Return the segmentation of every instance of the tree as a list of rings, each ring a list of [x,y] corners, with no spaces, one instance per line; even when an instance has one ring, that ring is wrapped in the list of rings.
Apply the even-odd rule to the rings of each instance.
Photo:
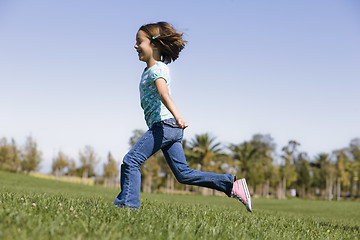
[[[104,176],[104,185],[107,186],[116,187],[117,184],[116,184],[119,173],[119,164],[114,158],[110,152],[108,154],[108,162],[103,165],[104,171],[103,178]]]
[[[216,138],[211,136],[207,133],[204,134],[196,135],[195,136],[195,137],[190,144],[190,147],[194,153],[190,160],[197,164],[197,170],[202,171],[211,171],[211,167],[210,163],[214,158],[220,151],[220,144],[219,142],[215,142]]]
[[[6,138],[2,138],[1,140],[0,138],[0,169],[6,170],[8,171],[17,172],[19,169],[21,161],[20,157],[21,153],[16,144],[13,138],[11,142],[12,143],[8,143]]]
[[[270,190],[270,180],[274,180],[273,176],[276,172],[273,166],[273,156],[275,148],[275,143],[270,135],[255,134],[250,141],[246,141],[238,145],[231,144],[233,145],[228,146],[232,153],[232,157],[235,161],[235,164],[238,170],[237,176],[240,177],[246,178],[248,182],[253,188],[256,193],[256,186],[259,185],[261,186],[260,190],[260,194],[267,197]]]
[[[236,145],[233,144],[229,146],[229,150],[230,149],[232,153],[232,157],[235,161],[235,163],[238,168],[238,177],[246,178],[251,164],[251,162],[254,158],[256,154],[259,149],[258,149],[250,142],[245,141],[242,144]]]
[[[277,174],[273,166],[273,157],[276,145],[274,142],[272,137],[268,134],[264,135],[260,134],[255,134],[252,138],[251,143],[257,150],[255,154],[255,161],[253,161],[255,167],[254,169],[258,168],[258,171],[251,171],[254,173],[249,176],[251,183],[251,175],[254,179],[254,189],[258,185],[262,185],[261,191],[261,195],[267,197],[270,191],[270,179],[275,180],[273,174]]]
[[[37,144],[33,139],[31,136],[27,137],[27,138],[23,152],[22,160],[20,166],[21,164],[21,170],[25,172],[26,173],[28,173],[32,171],[36,171],[39,167],[40,164],[42,160],[41,156],[42,154],[38,149]]]
[[[141,168],[142,186],[142,190],[145,192],[149,192],[149,193],[158,188],[158,183],[159,177],[161,170],[160,166],[159,161],[162,156],[161,152],[157,152],[153,155],[143,163]]]
[[[297,179],[295,163],[295,155],[297,150],[297,146],[301,145],[300,144],[294,140],[290,140],[287,146],[283,147],[282,150],[284,153],[280,156],[283,158],[284,162],[283,167],[282,165],[281,170],[283,181],[282,185],[283,189],[283,196],[281,197],[285,197],[286,193],[286,189],[292,185]]]
[[[344,148],[346,149],[343,149],[337,150],[333,152],[336,158],[336,180],[337,186],[336,190],[337,196],[337,200],[340,200],[341,194],[341,187],[348,190],[348,188],[350,185],[349,176],[350,178],[350,159],[348,153],[348,149]]]
[[[298,155],[298,163],[296,168],[297,174],[297,186],[300,187],[300,196],[302,197],[306,195],[311,183],[310,171],[310,167],[307,154],[303,152]]]
[[[84,149],[84,152],[80,151],[79,154],[80,161],[82,165],[80,168],[82,172],[82,176],[83,178],[87,178],[93,176],[95,176],[95,168],[99,161],[98,157],[94,150],[92,146],[87,145]]]
[[[358,198],[360,195],[360,138],[356,138],[351,140],[349,149],[350,149],[351,156],[353,160],[351,168],[352,171],[351,176],[352,174],[351,189],[350,187],[352,196],[353,195],[357,194],[356,195]],[[354,190],[355,187],[356,192],[352,191]]]
[[[203,171],[212,172],[217,171],[218,164],[216,164],[217,158],[219,156],[221,148],[219,142],[216,142],[216,138],[207,133],[203,134],[195,135],[190,144],[191,154],[187,156],[188,158],[188,162],[193,166],[191,167],[199,171]],[[210,189],[205,188],[201,188],[202,194],[214,194],[214,192]]]
[[[325,191],[324,195],[326,199],[330,200],[333,198],[333,194],[332,190],[333,188],[334,172],[335,172],[333,167],[330,161],[329,154],[325,153],[320,153],[315,159],[315,160],[311,165],[313,168],[313,186],[319,188],[321,192],[322,191],[324,192]]]
[[[64,173],[64,169],[69,166],[70,160],[70,158],[61,151],[59,151],[58,156],[53,159],[52,166],[52,174],[53,174],[57,177],[61,177]]]
[[[69,159],[68,170],[67,175],[70,176],[77,176],[81,177],[81,175],[79,175],[77,170],[76,163],[74,160],[75,159]]]

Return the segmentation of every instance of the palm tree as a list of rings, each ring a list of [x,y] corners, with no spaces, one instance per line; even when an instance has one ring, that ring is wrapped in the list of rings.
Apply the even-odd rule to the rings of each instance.
[[[350,160],[349,156],[348,149],[343,149],[339,150],[333,152],[336,157],[336,176],[337,186],[336,190],[337,196],[337,200],[340,200],[341,190],[341,186],[346,189],[350,186],[350,180],[349,182],[350,172]]]
[[[303,152],[298,155],[299,160],[298,158],[296,169],[297,173],[297,187],[299,188],[300,196],[302,197],[306,196],[308,190],[310,186],[311,181],[310,170],[310,166],[307,154],[304,152]]]
[[[330,161],[329,154],[325,153],[320,153],[315,159],[315,160],[311,165],[313,168],[313,185],[323,191],[325,191],[325,198],[329,200],[333,199],[333,185],[335,170]]]
[[[216,155],[219,154],[220,150],[221,150],[219,142],[215,142],[216,138],[211,136],[207,133],[203,134],[197,135],[195,135],[195,138],[191,141],[190,145],[190,149],[191,147],[193,153],[189,160],[196,164],[197,164],[197,170],[202,171],[210,171],[211,169],[211,161],[213,161]]]
[[[216,142],[216,138],[211,136],[207,133],[203,134],[195,135],[195,137],[190,143],[191,153],[187,155],[189,163],[195,168],[199,171],[205,171],[212,172],[216,171],[217,166],[216,163],[217,157],[220,153],[221,148],[219,142]],[[211,189],[201,188],[201,193],[206,195],[210,193]],[[214,195],[216,191],[212,190],[212,194]]]
[[[282,148],[282,151],[285,153],[281,156],[284,160],[284,164],[281,169],[283,180],[282,186],[283,188],[283,198],[285,197],[286,193],[286,189],[291,186],[291,184],[297,180],[296,169],[295,162],[296,162],[295,158],[296,148],[300,145],[297,141],[292,140],[290,141],[289,141],[288,145]]]
[[[255,134],[250,141],[246,141],[238,145],[231,144],[233,145],[228,146],[232,153],[232,157],[235,161],[236,166],[238,167],[239,173],[238,175],[242,177],[247,178],[247,180],[253,187],[255,192],[257,184],[263,186],[260,188],[262,196],[267,196],[269,192],[270,188],[270,180],[275,171],[272,164],[273,160],[273,153],[275,149],[275,145],[270,135]]]
[[[237,145],[233,144],[229,146],[229,148],[232,152],[232,156],[235,161],[236,164],[239,168],[239,175],[244,178],[247,176],[251,162],[254,158],[259,149],[255,148],[255,146],[250,142],[245,141],[241,144]]]

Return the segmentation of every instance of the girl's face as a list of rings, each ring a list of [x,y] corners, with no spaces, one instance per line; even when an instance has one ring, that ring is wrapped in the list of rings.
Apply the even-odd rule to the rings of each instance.
[[[147,63],[147,64],[151,63],[149,62],[154,59],[153,57],[154,51],[154,47],[151,43],[150,40],[145,32],[141,30],[139,30],[136,36],[136,43],[134,46],[134,47],[138,53],[139,59],[141,61],[143,61]]]

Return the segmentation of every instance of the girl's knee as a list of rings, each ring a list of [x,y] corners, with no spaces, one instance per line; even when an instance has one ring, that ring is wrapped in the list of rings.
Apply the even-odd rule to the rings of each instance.
[[[123,161],[122,165],[127,166],[138,166],[140,165],[136,159],[136,156],[130,152],[128,153],[127,153],[123,159]]]
[[[194,176],[191,174],[192,172],[190,168],[188,170],[184,171],[178,172],[175,176],[178,182],[184,184],[188,184],[192,180]]]

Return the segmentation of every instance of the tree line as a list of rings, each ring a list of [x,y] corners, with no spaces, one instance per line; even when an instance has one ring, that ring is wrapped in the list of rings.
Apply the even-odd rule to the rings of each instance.
[[[251,139],[238,144],[231,144],[224,146],[209,133],[196,135],[191,141],[183,140],[184,151],[189,165],[193,169],[218,173],[229,173],[234,174],[239,178],[246,178],[252,194],[257,196],[283,198],[292,195],[305,198],[335,199],[348,198],[360,198],[360,138],[355,138],[350,141],[349,146],[334,150],[329,153],[320,153],[312,158],[305,152],[300,150],[300,143],[294,140],[290,140],[287,145],[282,147],[280,152],[276,152],[276,145],[271,135],[255,134]],[[119,171],[120,165],[109,151],[107,161],[103,166],[103,176],[96,176],[95,169],[100,160],[93,147],[85,146],[83,150],[79,150],[79,157],[80,166],[77,166],[75,161],[61,151],[54,158],[52,164],[52,174],[58,177],[65,176],[76,176],[84,178],[94,177],[97,184],[102,184],[108,186],[119,186]],[[215,191],[197,187],[179,184],[174,178],[160,150],[144,163],[141,168],[142,176],[141,190],[145,192],[195,192],[205,194],[215,194]],[[18,147],[14,140],[9,141],[5,138],[0,139],[0,169],[10,171],[27,173],[38,170],[39,165],[42,160],[41,153],[32,137],[27,137],[24,147]],[[141,130],[135,130],[129,141],[130,148],[145,132]]]

